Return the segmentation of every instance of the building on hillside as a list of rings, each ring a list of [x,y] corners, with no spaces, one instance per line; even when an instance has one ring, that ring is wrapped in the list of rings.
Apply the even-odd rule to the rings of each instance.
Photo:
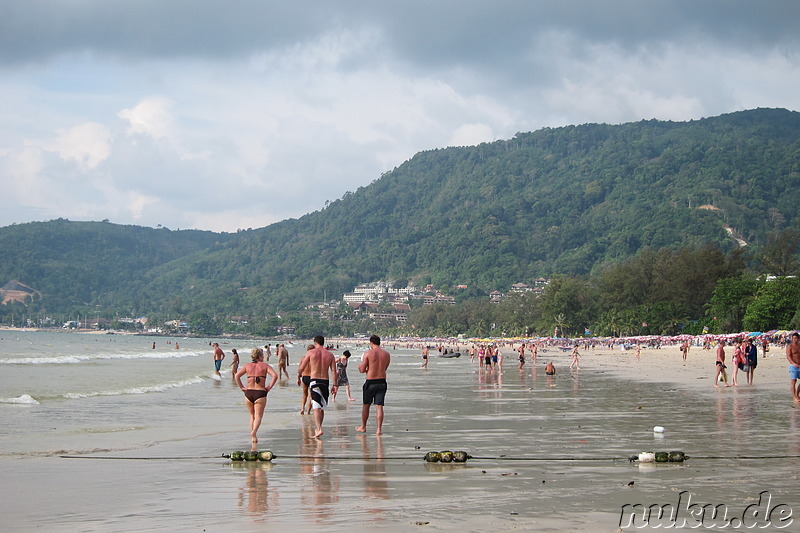
[[[277,333],[283,335],[294,335],[296,330],[297,329],[293,326],[287,325],[281,325],[276,328]]]
[[[495,290],[489,293],[489,297],[490,303],[498,303],[503,299],[504,295],[500,292]]]
[[[532,287],[524,283],[516,283],[512,285],[511,286],[510,292],[513,293],[521,293],[530,292],[532,291]]]
[[[534,282],[532,289],[534,293],[539,294],[543,293],[544,290],[549,283],[549,279],[543,278],[537,278]]]
[[[347,304],[364,301],[369,302],[379,302],[397,298],[402,295],[408,296],[415,293],[416,289],[412,284],[404,288],[394,288],[390,282],[380,281],[375,282],[360,284],[354,288],[353,292],[344,294],[343,299]]]
[[[438,291],[433,295],[428,295],[424,296],[423,301],[423,305],[432,305],[438,303],[444,303],[450,305],[455,305],[455,298],[452,296],[444,295]]]
[[[386,320],[388,319],[395,320],[401,323],[405,323],[407,319],[407,315],[410,310],[410,305],[405,303],[397,303],[392,305],[390,310],[381,311],[378,304],[373,302],[361,302],[357,303],[349,303],[348,305],[355,315],[366,317],[375,320]]]

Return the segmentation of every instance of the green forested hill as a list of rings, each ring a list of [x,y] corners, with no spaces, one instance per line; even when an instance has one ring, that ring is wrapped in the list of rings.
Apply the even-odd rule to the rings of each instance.
[[[146,311],[149,307],[137,297],[137,291],[147,273],[156,266],[210,247],[214,244],[228,240],[231,235],[202,231],[177,231],[111,224],[107,222],[77,222],[61,219],[52,221],[21,224],[0,228],[0,285],[14,279],[34,288],[42,294],[42,300],[33,304],[37,311],[62,312],[72,309],[86,308],[94,310],[99,305],[103,309],[115,309],[129,311]]]
[[[139,305],[166,312],[187,313],[195,309],[241,314],[289,307],[349,291],[356,283],[378,279],[412,279],[442,286],[465,284],[488,291],[549,275],[596,272],[602,265],[628,258],[645,247],[672,247],[714,244],[728,252],[738,246],[729,231],[748,242],[752,249],[764,245],[768,234],[798,225],[798,205],[793,196],[800,186],[800,113],[783,110],[759,109],[688,122],[644,121],[620,125],[587,124],[517,134],[513,139],[468,147],[424,151],[372,183],[301,218],[220,238],[215,245],[193,254],[186,248],[175,261],[143,265],[135,293]],[[45,267],[21,281],[39,290],[48,275]],[[8,278],[9,259],[0,265],[0,282]],[[100,296],[86,290],[84,302],[96,302]],[[97,251],[87,247],[76,259],[91,257]],[[31,258],[31,251],[19,246],[16,252]],[[119,304],[132,295],[121,290]]]

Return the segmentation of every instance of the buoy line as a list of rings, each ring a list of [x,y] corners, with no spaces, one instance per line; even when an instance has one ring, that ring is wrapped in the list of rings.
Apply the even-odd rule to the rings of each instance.
[[[528,462],[601,462],[620,461],[631,462],[631,457],[616,456],[612,457],[580,457],[572,456],[538,457],[481,456],[469,456],[469,460]],[[297,459],[345,461],[408,461],[425,460],[424,456],[365,457],[361,456],[325,456],[303,455],[275,455],[275,459]],[[70,459],[115,460],[167,461],[210,459],[230,459],[230,454],[223,454],[219,456],[191,456],[169,457],[123,457],[103,456],[59,455],[59,458]],[[686,459],[699,460],[760,460],[783,459],[800,459],[800,454],[790,455],[770,455],[752,456],[748,455],[726,456],[686,456]]]

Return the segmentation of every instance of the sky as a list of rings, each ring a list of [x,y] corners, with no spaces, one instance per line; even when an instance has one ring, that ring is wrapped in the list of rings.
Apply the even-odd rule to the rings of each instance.
[[[62,218],[144,226],[234,232],[299,217],[366,185],[423,150],[481,144],[548,127],[599,122],[613,124],[649,119],[684,121],[761,107],[800,109],[800,3],[795,0],[446,0],[318,1],[224,0],[3,0],[0,5],[0,226]]]

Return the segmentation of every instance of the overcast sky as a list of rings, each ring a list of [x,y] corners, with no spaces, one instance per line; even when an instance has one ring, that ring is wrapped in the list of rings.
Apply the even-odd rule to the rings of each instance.
[[[620,123],[652,118],[682,121],[764,106],[800,110],[800,3],[795,0],[581,0],[460,0],[306,1],[224,0],[1,0],[0,5],[0,226],[59,218],[218,231],[257,228],[323,208],[325,203],[366,185],[422,150],[505,139],[520,131],[591,122]]]

